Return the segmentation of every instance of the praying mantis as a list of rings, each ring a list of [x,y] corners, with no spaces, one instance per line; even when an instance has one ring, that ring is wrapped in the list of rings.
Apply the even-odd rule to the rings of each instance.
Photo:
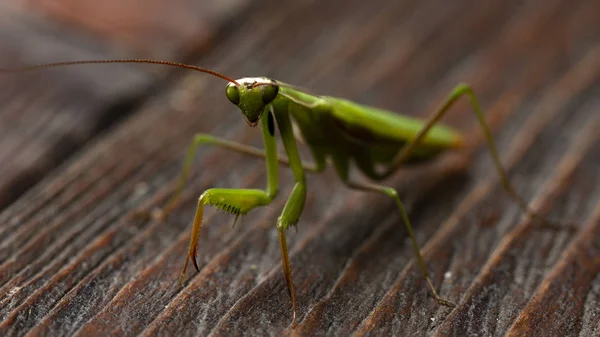
[[[200,194],[192,228],[187,256],[179,281],[182,282],[190,260],[199,272],[196,256],[205,205],[212,206],[235,215],[234,225],[240,215],[244,215],[254,208],[269,205],[279,193],[278,164],[290,166],[295,182],[281,213],[276,222],[282,259],[282,267],[292,307],[293,325],[296,321],[297,303],[285,234],[287,229],[298,224],[303,211],[307,192],[306,172],[320,173],[331,163],[342,183],[350,189],[386,195],[395,202],[402,221],[412,241],[416,262],[432,296],[440,305],[454,307],[454,303],[441,297],[433,284],[406,210],[395,189],[379,183],[404,165],[434,158],[441,153],[462,148],[466,141],[461,133],[439,123],[441,119],[459,98],[467,96],[481,127],[496,171],[505,190],[523,212],[546,224],[546,219],[534,213],[513,187],[501,162],[495,143],[480,106],[471,87],[466,84],[458,84],[428,120],[420,120],[377,108],[361,105],[345,99],[309,94],[293,86],[265,77],[248,77],[235,80],[212,70],[176,62],[142,59],[117,59],[113,60],[90,60],[52,63],[20,68],[0,68],[0,72],[20,72],[53,67],[110,63],[144,63],[184,68],[209,74],[227,81],[225,93],[228,100],[240,109],[243,117],[250,127],[260,126],[265,150],[203,134],[195,135],[186,155],[175,192],[162,209],[151,214],[156,219],[165,220],[176,207],[192,166],[197,148],[201,145],[211,145],[248,155],[265,159],[267,182],[266,189],[246,189],[212,188]],[[308,147],[313,158],[313,163],[303,162],[298,151],[299,140]],[[350,167],[355,167],[372,182],[358,182],[350,178]],[[279,157],[277,152],[276,125],[287,156]],[[377,169],[378,164],[385,167],[383,171]]]

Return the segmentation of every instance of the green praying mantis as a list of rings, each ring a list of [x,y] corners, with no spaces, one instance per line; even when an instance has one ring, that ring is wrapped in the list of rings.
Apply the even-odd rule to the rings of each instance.
[[[211,188],[201,194],[194,219],[186,261],[180,279],[181,284],[190,260],[199,272],[196,254],[205,205],[209,205],[235,215],[235,220],[257,207],[269,205],[278,194],[278,164],[291,167],[295,182],[276,224],[282,257],[282,266],[292,306],[294,324],[296,320],[296,297],[289,258],[285,232],[290,226],[297,226],[304,207],[307,192],[306,183],[306,172],[322,172],[328,163],[332,164],[341,181],[351,189],[384,194],[394,201],[412,242],[417,264],[433,297],[441,305],[452,307],[456,305],[439,295],[431,279],[406,210],[395,189],[381,184],[358,182],[349,178],[349,170],[353,164],[371,181],[383,180],[403,165],[432,158],[445,151],[459,149],[466,144],[461,133],[438,123],[460,97],[467,96],[478,119],[502,186],[523,212],[548,225],[546,219],[534,213],[509,181],[482,110],[470,85],[458,84],[428,120],[421,120],[362,105],[340,98],[308,94],[293,86],[264,77],[233,79],[208,69],[176,62],[141,59],[116,59],[63,62],[0,70],[4,72],[19,72],[52,67],[109,63],[148,63],[189,69],[209,74],[227,81],[226,94],[227,99],[239,108],[248,126],[255,127],[260,124],[265,150],[203,134],[195,135],[187,153],[176,190],[163,209],[151,215],[163,221],[176,206],[187,179],[198,145],[211,145],[265,159],[268,184],[265,189],[237,189]],[[299,155],[297,140],[309,147],[314,163],[305,163]],[[276,123],[287,157],[279,157],[277,152]],[[383,171],[377,169],[377,164],[385,167]]]

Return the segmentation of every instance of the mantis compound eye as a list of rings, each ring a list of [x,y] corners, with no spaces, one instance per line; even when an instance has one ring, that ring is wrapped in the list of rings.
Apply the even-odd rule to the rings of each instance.
[[[272,102],[276,97],[278,93],[279,87],[280,86],[274,85],[265,85],[263,90],[262,99],[265,104],[268,104]]]
[[[235,85],[231,83],[227,85],[226,90],[226,94],[227,98],[235,105],[238,105],[240,102],[240,95],[238,86]]]

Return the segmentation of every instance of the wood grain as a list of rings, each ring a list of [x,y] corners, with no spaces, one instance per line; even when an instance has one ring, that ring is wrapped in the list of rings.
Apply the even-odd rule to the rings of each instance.
[[[144,99],[168,84],[167,77],[174,69],[169,69],[126,64],[120,65],[63,68],[22,75],[2,74],[0,84],[3,110],[0,116],[0,128],[5,146],[0,151],[3,177],[0,181],[0,209],[10,203],[95,136],[111,125],[133,113],[138,105],[143,104]],[[150,14],[131,11],[132,2],[105,2],[35,1],[14,1],[0,4],[0,27],[2,34],[0,41],[2,68],[72,60],[134,57],[142,55],[146,58],[157,57],[184,61],[188,54],[208,47],[224,23],[226,8],[196,1],[181,2],[177,8],[191,15],[198,12],[211,16],[211,20],[200,20],[177,16],[163,22],[178,25],[198,26],[195,35],[177,35],[184,33],[175,27],[165,27],[166,32],[162,35],[169,43],[158,40],[153,48],[143,46],[149,39],[147,30],[153,26],[151,22],[135,23],[131,21],[141,16],[151,18]],[[144,8],[158,17],[161,7],[168,7],[168,1],[155,1],[153,6]],[[112,19],[100,23],[90,19],[90,15],[104,15]],[[243,1],[230,1],[228,6],[232,10],[242,5]],[[136,45],[120,37],[124,34],[140,43]],[[76,23],[65,21],[67,17],[85,19]],[[145,30],[128,30],[126,23]],[[96,29],[100,29],[103,24],[103,33],[91,34]]]
[[[6,27],[0,59],[10,65],[34,63],[44,58],[42,51],[61,41],[52,58],[68,54],[70,59],[148,54],[187,59],[235,77],[265,75],[327,94],[423,117],[427,116],[458,82],[468,82],[482,101],[512,181],[532,207],[548,217],[581,228],[578,232],[540,230],[507,196],[499,184],[472,110],[462,101],[444,121],[465,132],[471,144],[463,153],[450,154],[433,163],[400,171],[385,183],[398,189],[408,208],[434,281],[443,295],[460,304],[454,309],[440,307],[432,299],[413,260],[412,247],[391,199],[346,190],[330,168],[323,175],[309,175],[309,195],[298,233],[289,232],[290,257],[299,300],[299,325],[290,329],[291,307],[281,269],[275,222],[294,180],[287,169],[281,173],[281,197],[268,207],[251,212],[232,230],[232,217],[209,211],[199,242],[200,273],[190,272],[181,287],[176,283],[187,251],[188,232],[197,196],[208,187],[262,187],[266,182],[263,162],[207,146],[198,150],[196,165],[181,205],[165,223],[134,219],[135,210],[160,207],[173,191],[184,151],[196,131],[260,146],[259,132],[249,129],[223,95],[223,81],[202,75],[129,66],[0,77],[0,155],[2,159],[0,233],[0,334],[16,336],[76,335],[81,336],[132,335],[252,335],[549,336],[598,336],[600,192],[600,100],[600,28],[597,24],[600,3],[589,1],[383,1],[301,1],[287,2],[261,1],[246,5],[239,1],[209,13],[203,22],[188,24],[195,5],[180,1],[161,29],[171,36],[183,26],[182,38],[166,42],[134,29],[119,33],[115,27],[102,27],[103,17],[116,7],[102,7],[87,21],[72,14],[76,3],[43,1],[29,2],[27,14],[0,21]],[[154,26],[158,6],[141,10],[137,21]],[[128,4],[113,20],[127,22]],[[45,19],[30,14],[34,8],[51,14]],[[73,137],[70,147],[55,140]],[[61,27],[40,34],[43,25]],[[95,4],[81,1],[81,9]]]

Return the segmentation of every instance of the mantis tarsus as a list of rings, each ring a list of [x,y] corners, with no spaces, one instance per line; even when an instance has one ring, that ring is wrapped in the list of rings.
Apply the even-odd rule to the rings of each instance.
[[[293,309],[293,324],[296,320],[296,298],[289,260],[285,232],[290,226],[296,226],[302,213],[306,196],[306,171],[321,172],[331,162],[342,182],[352,189],[380,193],[386,195],[394,200],[412,242],[418,265],[431,293],[439,304],[452,307],[456,305],[438,294],[431,280],[406,211],[394,188],[373,183],[360,183],[349,178],[349,169],[352,161],[365,176],[375,181],[383,180],[404,164],[434,157],[444,151],[461,148],[465,141],[459,132],[438,123],[454,103],[462,96],[467,96],[479,121],[496,170],[504,188],[524,212],[546,225],[553,226],[530,210],[527,204],[515,191],[500,161],[496,146],[479,104],[470,86],[463,84],[457,85],[429,119],[424,121],[383,110],[361,105],[340,98],[311,95],[289,85],[266,78],[244,78],[235,80],[213,71],[195,66],[175,62],[139,59],[117,59],[64,62],[12,69],[0,69],[4,72],[15,72],[70,65],[110,63],[149,63],[190,69],[210,74],[228,81],[226,88],[226,97],[235,105],[239,107],[247,123],[253,128],[260,123],[264,145],[264,150],[202,134],[195,135],[186,157],[176,191],[163,209],[153,215],[164,220],[177,204],[192,164],[197,147],[203,144],[214,145],[242,153],[265,159],[267,168],[267,189],[231,189],[211,188],[201,194],[193,224],[187,257],[180,279],[181,284],[190,259],[199,271],[196,259],[197,244],[205,205],[211,205],[237,216],[246,214],[253,208],[270,204],[278,193],[278,163],[286,164],[292,169],[295,183],[276,225],[279,235],[283,269]],[[296,138],[302,138],[314,157],[314,164],[308,164],[302,161],[298,152]],[[276,147],[275,123],[277,125],[288,158],[279,158]],[[386,165],[384,172],[378,172],[376,165]],[[294,131],[294,122],[298,130]]]

